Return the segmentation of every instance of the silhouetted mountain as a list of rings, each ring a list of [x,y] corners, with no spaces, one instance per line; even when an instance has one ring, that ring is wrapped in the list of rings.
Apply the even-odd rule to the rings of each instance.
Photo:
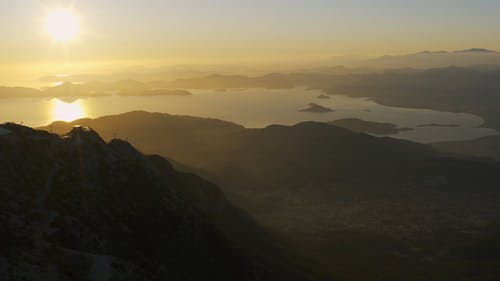
[[[500,94],[499,96],[500,86],[498,82],[500,78],[500,72],[496,70],[488,71],[477,71],[469,68],[450,67],[446,68],[431,69],[412,74],[400,73],[390,73],[367,75],[351,75],[347,77],[335,77],[330,79],[330,84],[318,86],[330,94],[340,94],[355,97],[366,97],[372,99],[377,103],[392,106],[416,108],[423,108],[444,111],[472,113],[480,116],[485,119],[487,125],[500,131]]]
[[[148,89],[150,90],[136,91],[124,91],[120,92],[120,95],[127,96],[188,96],[193,95],[192,93],[186,90],[180,90],[160,89]]]
[[[367,67],[390,68],[395,68],[408,67],[424,69],[429,68],[433,68],[446,67],[451,65],[462,66],[469,66],[481,64],[500,64],[500,53],[490,50],[479,48],[472,48],[465,50],[459,50],[451,52],[443,51],[426,51],[412,54],[397,56],[385,56],[371,60],[362,62],[361,65]]]
[[[302,112],[319,113],[324,113],[333,112],[333,110],[329,108],[319,105],[315,103],[309,103],[309,107],[304,109],[300,110]]]
[[[81,97],[94,97],[109,96],[114,94],[128,96],[178,96],[188,96],[193,94],[187,91],[169,88],[156,88],[151,85],[133,80],[122,80],[113,82],[106,82],[92,81],[84,83],[79,83],[65,82],[55,86],[40,89],[21,87],[0,87],[0,98],[23,98],[27,97],[32,98],[58,98],[62,100],[71,101]]]
[[[233,75],[214,75],[198,78],[180,79],[173,81],[159,81],[150,83],[151,86],[161,88],[166,87],[170,88],[193,89],[209,89],[232,88],[266,88],[277,89],[290,88],[293,86],[287,78],[280,74],[276,73],[272,74],[256,77],[252,77]]]
[[[39,81],[53,83],[62,82],[85,83],[93,81],[110,82],[132,79],[142,82],[157,81],[167,79],[176,79],[198,77],[210,75],[215,73],[226,74],[232,74],[236,73],[248,75],[252,75],[263,72],[251,67],[234,65],[230,64],[213,65],[201,64],[184,64],[182,65],[172,65],[159,67],[141,66],[126,67],[125,69],[117,69],[115,72],[106,74],[100,73],[85,73],[65,75],[51,75],[40,77]]]
[[[383,70],[376,68],[349,68],[344,66],[338,65],[336,66],[326,66],[307,68],[299,69],[295,72],[299,73],[316,74],[321,74],[340,75],[357,74],[378,73],[383,71]]]
[[[462,50],[458,50],[454,52],[457,53],[484,53],[488,54],[495,53],[499,53],[496,51],[490,50],[482,48],[470,48],[472,49]]]
[[[113,82],[98,82],[94,81],[83,83],[78,83],[78,84],[67,82],[57,86],[45,88],[43,91],[44,94],[59,98],[70,97],[83,97],[104,96],[114,94],[129,96],[158,96],[162,95],[167,96],[177,95],[178,96],[187,96],[193,94],[185,90],[180,90],[160,88],[155,88],[150,85],[130,79],[128,80],[124,80]]]
[[[107,139],[115,135],[125,138],[146,153],[157,153],[197,168],[223,174],[240,173],[251,182],[258,180],[260,185],[275,186],[274,182],[298,171],[301,178],[322,178],[339,177],[343,172],[351,174],[365,166],[370,167],[399,159],[418,159],[434,153],[430,148],[407,141],[385,138],[377,138],[322,123],[306,122],[291,126],[274,125],[261,129],[248,129],[236,124],[218,120],[138,111],[115,116],[108,116],[95,119],[82,119],[70,123],[56,122],[46,128],[58,133],[66,131],[77,124],[92,127]],[[328,166],[341,166],[334,175],[323,163],[328,163]],[[258,174],[267,175],[272,178],[254,176]],[[347,146],[341,151],[336,150],[340,146]]]
[[[3,280],[284,280],[303,279],[301,271],[286,266],[287,262],[280,261],[273,245],[265,246],[267,234],[242,211],[232,206],[217,187],[192,174],[179,173],[165,160],[158,156],[145,157],[128,143],[117,139],[107,143],[94,131],[85,127],[76,127],[62,137],[14,124],[3,124],[0,136],[0,212],[0,275]]]
[[[322,123],[306,122],[291,126],[271,126],[261,129],[246,129],[235,124],[217,120],[140,112],[135,112],[122,115],[76,121],[70,124],[58,122],[51,127],[57,132],[79,123],[91,126],[109,138],[114,132],[126,138],[146,152],[155,152],[173,159],[183,164],[183,169],[197,171],[220,184],[231,200],[252,213],[260,222],[282,234],[283,240],[299,249],[309,261],[308,265],[333,279],[354,280],[427,280],[429,276],[443,280],[455,280],[458,275],[464,280],[489,280],[500,273],[500,249],[495,241],[500,233],[500,216],[499,163],[489,161],[453,158],[435,151],[428,146],[400,140],[374,137]]]

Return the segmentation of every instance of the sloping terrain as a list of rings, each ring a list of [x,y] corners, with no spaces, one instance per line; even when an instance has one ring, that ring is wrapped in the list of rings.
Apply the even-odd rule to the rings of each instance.
[[[301,252],[311,262],[309,266],[333,279],[350,280],[489,280],[500,273],[500,249],[494,239],[500,232],[500,216],[499,163],[478,159],[456,158],[433,150],[430,146],[388,138],[379,138],[322,123],[306,122],[291,126],[271,126],[261,129],[246,129],[235,124],[216,120],[140,112],[134,112],[121,115],[75,121],[71,124],[56,123],[51,126],[55,132],[80,123],[109,135],[114,131],[126,137],[136,146],[148,152],[155,152],[175,160],[178,167],[198,173],[217,182],[233,202],[243,207],[265,225],[279,233],[285,241]]]
[[[4,124],[0,142],[0,235],[0,275],[3,280],[294,280],[303,280],[301,271],[288,267],[286,261],[279,261],[272,247],[267,248],[267,258],[257,252],[268,234],[242,211],[232,206],[217,187],[194,175],[177,173],[167,161],[158,156],[145,157],[126,142],[117,139],[107,143],[94,131],[84,127],[76,127],[63,137],[13,124]],[[258,249],[247,251],[250,245]],[[243,239],[253,237],[249,243]]]
[[[440,151],[461,155],[480,157],[495,159],[495,160],[500,161],[500,136],[496,135],[494,136],[489,136],[480,138],[475,140],[457,141],[443,142],[433,143],[432,147]]]

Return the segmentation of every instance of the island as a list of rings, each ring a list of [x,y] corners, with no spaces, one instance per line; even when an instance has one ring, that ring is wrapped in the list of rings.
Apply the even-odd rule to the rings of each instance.
[[[429,124],[425,124],[417,125],[416,127],[420,128],[425,127],[461,127],[457,124],[443,124],[431,123]]]
[[[382,123],[370,121],[366,121],[361,119],[353,118],[347,118],[345,119],[339,119],[328,123],[328,124],[348,129],[352,131],[378,135],[393,135],[405,131],[412,131],[412,128],[400,128],[396,125],[391,123]]]
[[[316,98],[321,99],[330,99],[331,97],[327,95],[323,94],[320,95]]]
[[[305,109],[300,110],[300,112],[318,113],[324,113],[333,112],[333,110],[329,108],[313,103],[309,103],[309,107]]]

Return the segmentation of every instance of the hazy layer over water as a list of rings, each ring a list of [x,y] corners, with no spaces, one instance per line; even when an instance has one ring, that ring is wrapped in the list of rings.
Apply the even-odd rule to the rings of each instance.
[[[342,96],[333,96],[329,99],[317,99],[322,92],[302,89],[280,90],[254,89],[219,91],[193,90],[194,96],[155,96],[135,97],[113,96],[81,99],[71,104],[52,99],[3,99],[0,104],[0,121],[22,122],[30,126],[42,126],[58,119],[68,120],[85,117],[94,118],[106,115],[118,114],[136,110],[216,118],[234,122],[249,127],[262,127],[272,124],[292,125],[304,121],[331,121],[343,118],[358,118],[370,121],[395,123],[401,127],[415,128],[415,130],[402,132],[392,136],[422,142],[429,142],[451,140],[473,139],[483,136],[497,134],[495,130],[484,128],[477,128],[483,124],[482,118],[469,114],[461,114],[419,109],[406,109],[379,105],[369,100]],[[308,106],[311,102],[330,108],[334,111],[327,113],[315,113],[299,112]],[[460,127],[417,127],[424,124],[454,124]]]

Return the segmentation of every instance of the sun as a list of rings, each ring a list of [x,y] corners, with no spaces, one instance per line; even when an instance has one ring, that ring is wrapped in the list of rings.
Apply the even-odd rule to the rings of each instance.
[[[79,29],[79,25],[77,17],[69,10],[56,10],[51,12],[47,15],[45,24],[46,30],[49,35],[53,37],[54,40],[64,43],[67,43],[78,35]]]
[[[53,108],[53,121],[64,121],[68,122],[85,117],[84,108],[80,100],[70,103],[65,102],[58,99],[54,99]]]

